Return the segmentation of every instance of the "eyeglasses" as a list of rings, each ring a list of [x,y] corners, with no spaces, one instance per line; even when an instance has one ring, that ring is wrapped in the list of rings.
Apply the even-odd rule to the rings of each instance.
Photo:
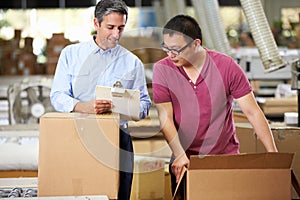
[[[169,52],[177,56],[178,55],[188,47],[194,40],[191,41],[183,47],[178,50],[174,49],[170,49],[165,46],[164,47],[164,43],[162,44],[161,45],[161,49],[166,52],[169,53]]]

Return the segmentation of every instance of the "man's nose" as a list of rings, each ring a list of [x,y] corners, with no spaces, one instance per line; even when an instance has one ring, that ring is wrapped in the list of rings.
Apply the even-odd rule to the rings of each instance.
[[[120,36],[121,32],[119,29],[114,29],[113,32],[113,36],[118,38]]]
[[[168,57],[172,58],[176,57],[176,54],[175,54],[170,51],[167,52]]]

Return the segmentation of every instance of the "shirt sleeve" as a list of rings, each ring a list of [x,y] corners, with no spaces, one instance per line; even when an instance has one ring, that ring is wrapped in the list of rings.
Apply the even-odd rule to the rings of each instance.
[[[250,83],[245,73],[241,67],[233,60],[231,60],[230,66],[231,64],[230,70],[231,68],[230,79],[230,89],[232,96],[236,99],[241,97],[244,96],[252,91],[252,88]]]
[[[61,52],[56,69],[54,77],[50,94],[50,99],[53,106],[57,111],[62,112],[69,112],[73,111],[74,106],[80,101],[78,100],[73,97],[71,83],[71,78],[69,73],[68,72],[68,64],[67,50],[66,48],[61,51]]]
[[[156,63],[154,66],[153,72],[152,83],[153,95],[153,99],[155,103],[159,103],[170,102],[171,100],[171,98],[166,79],[164,76],[166,75],[163,70],[164,65],[160,63]]]
[[[140,92],[140,119],[143,119],[148,116],[151,104],[151,100],[148,92],[148,88],[147,87],[145,74],[144,67],[141,61],[139,59],[136,63],[137,67],[134,73],[135,73],[135,82],[133,87],[134,89],[138,89]]]

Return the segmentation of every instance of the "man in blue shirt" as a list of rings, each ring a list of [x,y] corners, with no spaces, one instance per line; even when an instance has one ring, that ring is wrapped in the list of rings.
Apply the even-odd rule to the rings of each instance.
[[[128,18],[128,12],[126,4],[120,0],[101,0],[96,6],[95,11],[94,26],[97,32],[91,41],[66,46],[62,51],[57,65],[50,96],[52,104],[57,111],[64,112],[75,112],[101,114],[112,110],[112,102],[108,100],[97,100],[95,94],[96,85],[107,86],[112,87],[115,82],[119,80],[125,89],[138,89],[140,92],[140,119],[145,118],[148,114],[151,103],[146,84],[143,64],[136,56],[118,44]],[[133,151],[132,142],[128,130],[127,121],[120,120],[120,183],[118,199],[129,200],[132,180],[133,160]]]

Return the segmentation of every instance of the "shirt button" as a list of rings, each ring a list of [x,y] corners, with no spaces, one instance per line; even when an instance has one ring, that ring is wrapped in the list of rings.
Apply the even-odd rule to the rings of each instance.
[[[194,90],[195,89],[198,87],[194,86]]]
[[[193,80],[189,80],[190,84],[192,81]]]

